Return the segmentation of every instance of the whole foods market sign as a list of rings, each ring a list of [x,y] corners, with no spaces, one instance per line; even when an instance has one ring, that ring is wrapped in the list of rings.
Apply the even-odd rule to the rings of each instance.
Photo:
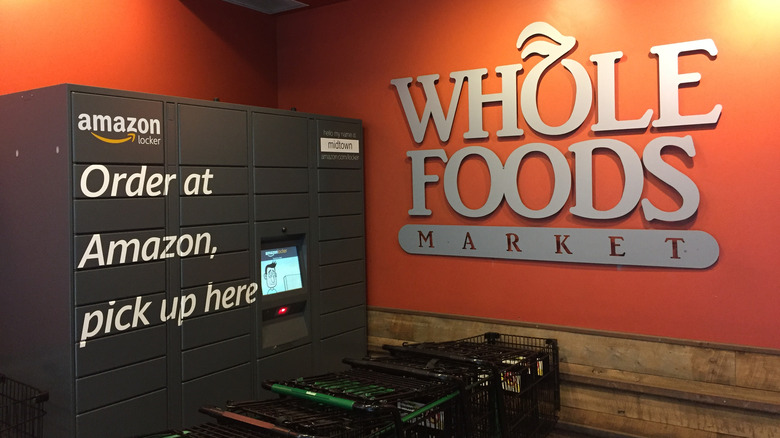
[[[412,207],[408,212],[411,217],[432,215],[426,204],[426,185],[440,181],[440,175],[426,173],[426,162],[437,159],[446,165],[443,175],[443,191],[448,205],[459,215],[469,218],[483,218],[494,212],[503,201],[518,215],[531,219],[545,219],[560,213],[573,193],[574,203],[568,210],[573,216],[591,220],[613,220],[629,214],[639,205],[643,219],[657,223],[673,223],[690,219],[698,210],[700,195],[697,183],[662,159],[662,150],[678,149],[692,159],[696,153],[693,135],[658,136],[646,143],[640,157],[630,145],[616,138],[604,138],[605,133],[617,135],[650,127],[684,131],[699,126],[716,126],[723,107],[716,103],[704,114],[682,115],[679,110],[679,87],[699,83],[702,75],[695,72],[681,73],[677,67],[680,56],[717,56],[717,47],[710,38],[651,47],[649,51],[658,58],[659,110],[657,116],[650,108],[638,119],[617,120],[615,66],[624,54],[620,51],[590,55],[590,59],[596,66],[595,94],[590,76],[579,62],[566,58],[576,47],[576,38],[562,34],[548,23],[538,22],[529,25],[519,35],[517,45],[523,59],[538,55],[543,59],[527,72],[519,91],[515,77],[524,72],[521,64],[499,66],[494,69],[502,78],[502,92],[487,95],[482,92],[482,80],[488,73],[486,67],[450,73],[454,86],[446,116],[436,88],[438,74],[418,76],[415,81],[422,86],[426,100],[421,115],[417,113],[409,88],[413,81],[412,77],[392,79],[415,143],[422,143],[426,129],[431,121],[442,142],[448,142],[464,82],[468,81],[468,127],[463,139],[485,139],[489,133],[483,129],[482,108],[486,103],[500,104],[502,113],[502,128],[495,133],[498,138],[524,136],[524,131],[518,126],[520,114],[534,133],[564,139],[582,126],[594,105],[593,94],[597,97],[597,122],[589,128],[601,137],[567,144],[574,158],[573,169],[557,147],[543,142],[527,143],[517,147],[504,162],[489,147],[469,145],[449,154],[442,148],[409,150],[412,181]],[[407,253],[418,254],[688,268],[706,268],[717,262],[719,250],[717,241],[705,231],[687,230],[459,226],[428,224],[407,224],[399,232],[399,243]],[[559,125],[550,125],[543,120],[537,105],[537,94],[544,72],[561,64],[572,77],[575,87],[575,97],[568,120]],[[528,208],[520,197],[517,181],[521,163],[531,153],[548,159],[554,178],[552,194],[547,205],[538,209]],[[602,152],[614,154],[618,158],[624,177],[621,199],[608,210],[596,209],[593,194],[593,155]],[[478,156],[486,165],[489,176],[488,194],[483,204],[474,209],[464,204],[459,191],[458,176],[464,160]],[[663,210],[642,196],[645,170],[677,192],[682,201],[676,211]]]

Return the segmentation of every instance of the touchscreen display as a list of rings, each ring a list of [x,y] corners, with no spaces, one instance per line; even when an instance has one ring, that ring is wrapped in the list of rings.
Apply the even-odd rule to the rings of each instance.
[[[301,270],[301,266],[298,253],[296,246],[287,246],[289,247],[270,248],[261,250],[261,272],[262,278],[261,287],[262,295],[268,295],[302,288]]]

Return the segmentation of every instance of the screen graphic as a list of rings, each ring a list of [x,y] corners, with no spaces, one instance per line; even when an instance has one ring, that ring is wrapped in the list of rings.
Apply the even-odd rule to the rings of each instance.
[[[302,288],[300,264],[297,248],[294,246],[269,249],[265,249],[261,250],[261,268],[262,278],[261,287],[262,295],[268,295]]]

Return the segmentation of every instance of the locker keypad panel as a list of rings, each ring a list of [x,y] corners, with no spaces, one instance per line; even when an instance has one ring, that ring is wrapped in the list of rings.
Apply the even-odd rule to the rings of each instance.
[[[37,291],[26,298],[47,306],[46,335],[8,324],[38,318],[36,307],[21,300],[0,310],[0,329],[19,334],[10,347],[8,368],[24,371],[23,379],[40,383],[60,400],[47,409],[46,421],[66,436],[93,437],[114,436],[118,428],[132,437],[186,427],[209,420],[197,411],[200,406],[268,396],[260,385],[264,379],[330,372],[342,366],[334,358],[366,355],[365,254],[362,127],[360,121],[288,111],[72,85],[61,85],[0,98],[0,110],[13,116],[13,123],[0,123],[0,137],[13,139],[16,159],[1,177],[2,186],[19,188],[12,193],[2,193],[4,205],[14,206],[5,215],[16,231],[5,236],[4,260],[23,256],[27,267],[4,267],[3,275],[15,289]],[[58,146],[55,153],[38,153],[43,138]],[[18,251],[32,242],[45,251]],[[59,181],[40,182],[41,171]]]

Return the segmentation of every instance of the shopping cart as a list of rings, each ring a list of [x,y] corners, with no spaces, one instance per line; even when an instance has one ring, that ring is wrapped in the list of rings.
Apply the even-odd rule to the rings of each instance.
[[[264,429],[259,429],[254,427],[242,426],[238,424],[223,424],[205,423],[180,431],[170,431],[142,437],[143,438],[274,438],[287,437],[310,438],[320,438],[306,435],[280,435]]]
[[[207,423],[190,428],[180,434],[171,436],[170,438],[274,438],[278,436],[259,430],[252,430],[238,426],[223,425]]]
[[[489,332],[482,335],[448,342],[431,342],[383,347],[398,357],[419,357],[445,359],[479,367],[489,373],[492,387],[501,389],[491,392],[496,396],[491,404],[496,412],[495,430],[502,436],[515,438],[542,437],[548,434],[557,421],[560,408],[560,399],[557,340],[518,336]]]
[[[416,437],[432,437],[440,435],[412,433],[402,435],[396,425],[393,415],[389,412],[362,412],[348,411],[293,397],[283,397],[275,400],[253,401],[236,403],[229,402],[226,409],[215,407],[202,407],[199,411],[216,419],[216,423],[205,423],[180,431],[167,431],[142,438],[388,438],[405,436]]]
[[[433,359],[418,357],[401,357],[390,356],[359,359],[346,358],[342,361],[354,368],[369,369],[383,373],[414,377],[420,379],[437,380],[456,384],[461,394],[458,404],[458,419],[461,424],[458,428],[462,436],[470,438],[489,438],[495,436],[492,425],[496,422],[491,418],[495,415],[490,405],[490,400],[495,399],[489,393],[492,389],[488,373],[480,367],[443,359]]]
[[[42,437],[44,411],[43,406],[49,397],[48,392],[41,391],[33,387],[12,379],[0,373],[0,438],[38,438]]]
[[[222,412],[221,415],[246,424],[256,421],[274,425],[275,427],[310,436],[333,438],[398,437],[394,415],[389,410],[378,410],[367,412],[349,410],[294,397],[282,397],[275,400],[228,402],[226,412]],[[219,412],[205,412],[217,419]]]
[[[281,382],[267,381],[263,383],[263,387],[284,396],[293,397],[347,410],[378,415],[392,414],[394,420],[388,427],[378,432],[376,436],[386,436],[421,437],[452,437],[463,436],[458,419],[458,408],[461,394],[457,384],[436,380],[428,380],[379,372],[371,370],[354,368],[346,371],[290,380]]]

